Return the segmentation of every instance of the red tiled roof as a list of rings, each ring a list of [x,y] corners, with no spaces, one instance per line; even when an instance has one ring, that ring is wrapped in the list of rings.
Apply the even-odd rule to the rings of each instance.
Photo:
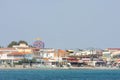
[[[4,52],[0,51],[0,54],[4,54]]]
[[[17,50],[14,48],[0,48],[0,50]]]
[[[17,56],[22,55],[29,54],[31,53],[23,52],[13,52],[7,55],[13,56]]]
[[[109,50],[120,50],[120,48],[106,48]]]

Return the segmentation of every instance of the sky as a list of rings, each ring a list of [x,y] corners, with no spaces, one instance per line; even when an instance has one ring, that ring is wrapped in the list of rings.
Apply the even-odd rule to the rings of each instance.
[[[120,30],[120,4],[119,6],[120,0],[0,0],[0,45],[5,47],[12,41],[16,41],[23,40],[27,41],[31,46],[35,40],[35,38],[39,37],[45,43],[45,47],[48,48],[56,48],[66,49],[87,48],[91,47],[98,48],[110,48],[112,47],[116,48],[120,48],[120,36],[119,38]]]

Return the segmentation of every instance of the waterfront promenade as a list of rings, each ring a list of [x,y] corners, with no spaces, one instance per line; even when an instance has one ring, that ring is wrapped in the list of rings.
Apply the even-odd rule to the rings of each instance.
[[[98,70],[96,69],[100,70],[98,69],[105,70],[119,70],[120,68],[116,67],[60,67],[46,66],[43,65],[39,66],[32,66],[34,67],[26,66],[25,67],[22,65],[17,65],[13,67],[7,66],[0,66],[1,71],[2,70],[6,69],[4,70],[9,69],[31,69],[32,70],[36,69],[40,70],[38,69],[42,70],[40,69],[45,70],[63,70],[61,69],[66,70],[74,70],[79,69],[77,70],[82,69],[88,70],[86,69],[90,70],[88,69],[94,70]]]

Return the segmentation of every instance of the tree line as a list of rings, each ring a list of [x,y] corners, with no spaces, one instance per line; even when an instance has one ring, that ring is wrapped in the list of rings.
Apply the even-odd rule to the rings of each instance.
[[[22,43],[26,44],[27,46],[28,44],[26,41],[22,40],[19,41],[17,42],[18,41],[13,41],[8,44],[7,47],[10,48],[14,46],[12,45],[18,45]],[[3,46],[0,46],[0,48],[3,48]]]

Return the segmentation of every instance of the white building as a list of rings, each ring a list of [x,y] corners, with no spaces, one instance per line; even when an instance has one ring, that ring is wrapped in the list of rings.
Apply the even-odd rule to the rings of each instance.
[[[40,57],[43,58],[49,58],[53,59],[54,58],[55,50],[55,49],[46,48],[44,49],[40,49],[39,53],[40,51]]]

